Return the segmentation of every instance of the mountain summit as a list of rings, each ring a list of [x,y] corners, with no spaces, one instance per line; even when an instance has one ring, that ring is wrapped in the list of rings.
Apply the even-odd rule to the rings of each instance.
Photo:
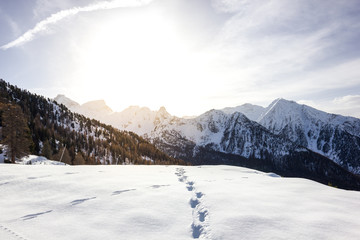
[[[301,105],[293,101],[289,101],[284,99],[277,99],[266,108],[263,114],[258,121],[263,126],[273,133],[277,135],[286,137],[298,145],[303,146],[331,159],[335,162],[352,172],[360,175],[360,119],[327,113],[305,105]]]
[[[153,111],[148,108],[130,107],[121,112],[113,112],[109,114],[102,114],[98,119],[119,129],[137,133],[171,156],[185,160],[195,164],[226,164],[244,166],[266,171],[272,171],[284,176],[305,177],[325,183],[332,182],[339,186],[347,187],[343,184],[348,173],[338,165],[354,173],[360,173],[359,147],[359,119],[326,113],[307,106],[283,99],[276,99],[266,108],[250,104],[246,104],[233,108],[227,108],[220,110],[211,110],[197,117],[189,119],[171,116],[163,106],[157,111]],[[88,117],[96,117],[96,111],[86,113]]]

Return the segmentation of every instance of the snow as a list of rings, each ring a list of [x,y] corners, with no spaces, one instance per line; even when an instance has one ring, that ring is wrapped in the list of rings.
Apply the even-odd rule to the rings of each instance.
[[[24,157],[19,161],[17,161],[18,164],[31,165],[66,165],[65,163],[57,161],[47,159],[46,157],[34,155],[29,155],[25,157]]]
[[[261,106],[260,106],[247,103],[236,107],[228,107],[220,110],[227,114],[232,114],[236,112],[238,112],[242,113],[247,116],[250,120],[255,121],[258,119],[265,110],[265,108]]]
[[[0,191],[2,196],[0,200],[0,239],[151,239],[330,239],[360,239],[360,192],[342,190],[317,183],[309,180],[293,178],[283,178],[271,173],[265,173],[245,168],[228,166],[200,166],[196,167],[170,166],[82,166],[20,165],[0,164]]]
[[[103,119],[107,119],[107,117],[113,113],[112,109],[106,105],[105,101],[103,100],[96,100],[88,102],[85,103],[81,105],[78,103],[63,95],[58,94],[54,99],[57,103],[65,105],[68,108],[72,111],[83,115],[92,118],[102,121]]]
[[[111,112],[103,101],[95,101],[73,108],[72,110],[111,125],[121,130],[130,131],[142,136],[151,142],[157,139],[161,139],[169,145],[176,145],[179,139],[185,139],[199,147],[209,146],[216,151],[235,154],[248,158],[253,152],[256,157],[260,157],[260,149],[253,146],[257,144],[249,137],[242,139],[244,147],[229,147],[226,134],[235,129],[237,139],[250,134],[248,126],[252,125],[256,126],[255,122],[247,123],[247,119],[254,120],[259,124],[266,128],[276,135],[284,136],[292,142],[325,156],[356,174],[360,174],[360,167],[352,163],[347,164],[353,160],[342,156],[347,155],[337,148],[339,141],[333,141],[335,134],[345,132],[360,138],[360,120],[352,117],[346,117],[324,112],[305,105],[279,98],[274,101],[266,108],[256,105],[246,104],[231,108],[226,108],[219,110],[211,110],[195,118],[180,118],[170,115],[162,106],[157,112],[145,107],[132,106],[121,112]],[[277,155],[287,154],[288,149],[281,151],[277,148],[266,148]],[[70,109],[75,103],[63,96],[58,101],[63,101],[65,105],[70,101]],[[324,141],[325,132],[331,140]],[[352,144],[359,145],[355,140]],[[101,112],[101,105],[105,110]]]
[[[334,141],[335,135],[340,135],[342,131],[357,137],[360,137],[360,119],[327,113],[305,105],[300,105],[293,101],[289,101],[284,99],[277,99],[267,107],[263,115],[258,120],[259,124],[260,124],[275,134],[286,134],[289,139],[294,142],[299,142],[299,144],[308,148],[311,150],[329,158],[340,165],[348,159],[340,156],[345,155],[335,146],[339,144],[338,140]],[[360,173],[359,169],[356,166],[352,167],[341,165],[356,174]],[[322,135],[327,134],[329,140],[325,141]],[[325,143],[328,147],[325,151],[324,149]],[[303,138],[300,138],[300,133],[302,134]]]
[[[76,102],[68,98],[64,95],[60,94],[58,94],[54,99],[57,103],[62,104],[66,106],[70,109],[76,108],[81,107],[79,106],[81,105]]]
[[[351,134],[356,136],[360,136],[360,120],[356,118],[352,117],[348,117],[327,113],[305,105],[300,105],[293,101],[289,101],[284,99],[277,99],[270,104],[265,110],[264,114],[261,115],[257,122],[258,122],[265,127],[272,130],[277,134],[289,123],[301,125],[307,127],[307,132],[309,130],[318,131],[320,126],[326,125],[334,126],[332,127],[341,126],[345,130]]]
[[[18,164],[27,165],[65,165],[67,164],[57,161],[50,160],[45,157],[41,156],[33,155],[29,155],[24,157],[19,160],[16,160],[17,165]],[[7,146],[2,144],[0,144],[0,148],[2,149],[2,153],[0,153],[0,164],[3,164],[5,159],[8,158],[6,154],[7,150]]]

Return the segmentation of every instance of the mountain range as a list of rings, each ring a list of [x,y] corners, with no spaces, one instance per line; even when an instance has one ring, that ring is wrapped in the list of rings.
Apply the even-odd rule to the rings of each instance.
[[[54,100],[67,106],[72,110],[111,125],[119,129],[137,133],[171,156],[196,164],[229,164],[250,167],[265,171],[274,171],[285,176],[307,177],[324,183],[336,175],[345,175],[346,170],[356,174],[360,174],[360,120],[355,118],[326,113],[308,106],[283,99],[276,99],[266,108],[250,104],[210,111],[192,118],[180,118],[169,114],[163,106],[157,112],[145,107],[132,106],[121,112],[113,112],[104,101],[94,101],[81,105],[62,95],[58,95]]]
[[[121,131],[109,125],[101,123],[97,120],[88,118],[80,114],[70,111],[67,107],[52,100],[29,92],[12,85],[0,79],[0,101],[1,105],[6,105],[17,106],[23,112],[22,116],[17,114],[15,118],[23,118],[27,124],[28,129],[26,138],[29,139],[29,150],[31,154],[44,156],[50,159],[59,161],[60,159],[70,165],[115,164],[187,164],[183,161],[178,159],[174,159],[158,149],[155,146],[133,132]],[[7,108],[0,108],[0,130],[8,126],[4,122],[4,111],[8,111]],[[83,105],[93,111],[97,111],[96,106],[95,102]],[[79,107],[75,102],[66,103],[73,108]],[[0,136],[0,140],[5,139],[4,130]],[[1,152],[3,152],[3,146],[1,146]]]
[[[248,141],[254,135],[239,127],[241,124],[261,129],[259,124],[281,139],[286,139],[297,145],[318,153],[332,160],[346,169],[356,174],[360,174],[360,119],[327,113],[313,108],[309,106],[297,104],[296,102],[283,99],[276,99],[266,108],[248,103],[240,106],[218,110],[212,110],[191,119],[171,116],[163,106],[157,111],[152,111],[148,108],[133,106],[128,108],[121,112],[114,112],[107,106],[103,100],[88,102],[81,106],[63,95],[59,95],[54,100],[67,106],[72,110],[97,119],[120,129],[132,131],[153,141],[163,135],[171,133],[190,141],[199,147],[211,146],[212,150],[249,157],[251,153],[258,157],[263,146],[259,148]]]

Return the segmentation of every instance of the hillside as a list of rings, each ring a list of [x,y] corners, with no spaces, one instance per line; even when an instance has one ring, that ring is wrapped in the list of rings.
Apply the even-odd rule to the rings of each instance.
[[[295,102],[282,99],[277,99],[266,108],[258,120],[259,123],[275,134],[289,139],[293,142],[329,158],[346,169],[356,174],[360,174],[360,119],[327,113],[305,105],[300,105]]]
[[[102,116],[102,120],[120,129],[127,129],[142,135],[160,149],[173,157],[182,159],[193,164],[225,164],[248,167],[263,171],[271,171],[287,177],[302,177],[318,181],[325,184],[330,184],[349,189],[360,189],[360,178],[350,173],[332,161],[327,157],[311,150],[285,136],[276,133],[256,122],[249,119],[243,113],[237,112],[241,110],[252,115],[253,117],[260,116],[264,109],[249,104],[233,108],[228,108],[224,110],[211,110],[197,117],[189,119],[180,118],[170,115],[164,107],[157,111],[152,111],[148,108],[130,107],[119,113],[114,112]],[[87,114],[92,115],[87,103]]]
[[[6,197],[0,199],[0,239],[12,240],[83,239],[128,239],[149,240],[226,239],[248,240],[289,239],[305,240],[312,239],[335,239],[358,240],[360,233],[360,193],[333,188],[306,179],[290,178],[281,178],[272,173],[265,173],[245,168],[226,166],[194,166],[190,167],[168,166],[36,166],[0,165],[0,190]]]
[[[36,95],[0,80],[0,94],[2,103],[16,105],[20,106],[25,116],[30,132],[31,145],[30,153],[37,155],[43,155],[50,159],[59,160],[64,150],[68,157],[68,164],[158,164],[186,164],[181,160],[175,159],[162,152],[143,138],[131,132],[124,131],[120,131],[111,126],[102,123],[97,120],[91,119],[79,114],[71,112],[67,107],[52,100]]]

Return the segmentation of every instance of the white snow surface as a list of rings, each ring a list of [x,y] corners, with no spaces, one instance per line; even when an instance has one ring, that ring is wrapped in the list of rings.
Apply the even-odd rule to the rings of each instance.
[[[64,105],[70,109],[74,109],[75,108],[80,107],[80,104],[65,96],[66,95],[59,94],[53,99],[60,104],[63,104]]]
[[[63,166],[36,165],[38,166],[0,164],[0,239],[14,240],[71,239],[183,239],[285,239],[360,239],[360,192],[342,190],[326,186],[309,180],[294,178],[283,178],[271,173],[264,173],[245,168],[228,166],[195,166],[191,167],[173,166]]]
[[[66,165],[65,163],[57,161],[47,159],[46,157],[34,155],[29,155],[27,156],[22,158],[21,160],[15,162],[19,163],[17,164],[30,165]]]
[[[258,119],[265,110],[265,108],[261,106],[260,106],[247,103],[236,107],[228,107],[220,110],[228,114],[232,114],[233,113],[238,112],[242,113],[247,116],[250,120],[255,121]]]

